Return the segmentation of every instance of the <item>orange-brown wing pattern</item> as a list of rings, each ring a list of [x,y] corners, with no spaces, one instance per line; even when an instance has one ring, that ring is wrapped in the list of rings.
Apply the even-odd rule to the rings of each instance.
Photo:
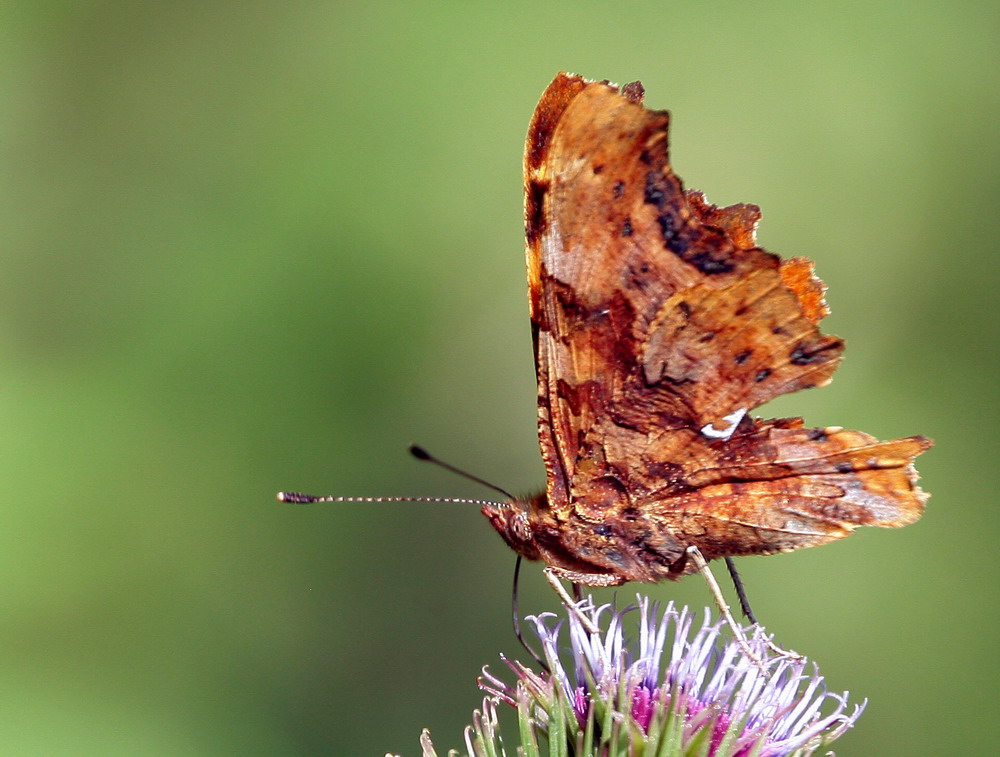
[[[798,420],[774,423],[752,419],[746,412],[781,394],[828,383],[842,356],[843,341],[820,333],[816,324],[826,313],[822,287],[806,259],[782,260],[755,245],[756,205],[715,208],[698,192],[684,190],[668,161],[668,112],[646,110],[641,85],[616,86],[561,73],[543,94],[529,128],[525,159],[527,264],[539,386],[539,437],[548,477],[547,501],[542,505],[549,533],[561,529],[561,550],[583,549],[595,570],[640,576],[639,567],[624,567],[618,553],[601,563],[599,541],[572,531],[582,523],[604,523],[615,513],[639,513],[619,536],[656,554],[657,525],[672,544],[663,554],[676,555],[676,541],[702,545],[707,556],[780,551],[839,538],[858,524],[902,525],[919,517],[923,502],[909,461],[930,443],[918,437],[883,444],[859,432],[806,430]]]
[[[838,428],[804,429],[796,419],[775,422],[754,421],[752,430],[739,433],[721,445],[713,465],[693,472],[687,479],[691,490],[653,492],[648,508],[655,519],[671,532],[684,535],[700,548],[706,558],[751,554],[765,554],[818,545],[844,537],[859,526],[901,527],[919,519],[926,496],[915,487],[916,476],[911,464],[914,457],[931,446],[928,440],[917,436],[883,443],[865,433]]]

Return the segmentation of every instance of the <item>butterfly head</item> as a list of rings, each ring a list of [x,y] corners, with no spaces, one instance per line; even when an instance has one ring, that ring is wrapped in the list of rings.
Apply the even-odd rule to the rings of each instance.
[[[537,560],[541,558],[530,516],[534,498],[528,499],[518,498],[510,502],[485,504],[480,510],[511,549],[528,560]]]

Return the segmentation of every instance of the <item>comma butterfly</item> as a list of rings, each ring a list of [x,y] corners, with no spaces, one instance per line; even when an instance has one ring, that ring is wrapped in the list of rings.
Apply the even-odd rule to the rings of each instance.
[[[718,209],[700,192],[685,189],[668,162],[668,112],[645,109],[639,81],[620,87],[561,72],[542,95],[528,130],[525,159],[525,205],[528,284],[538,383],[539,438],[547,475],[546,492],[521,501],[481,509],[512,550],[527,559],[543,561],[556,576],[592,587],[676,579],[700,569],[689,548],[695,547],[705,559],[783,552],[837,540],[862,525],[900,527],[919,519],[927,497],[917,486],[912,460],[933,443],[920,435],[886,442],[841,427],[805,428],[801,418],[762,420],[749,411],[779,395],[828,383],[842,358],[843,340],[821,333],[816,324],[827,314],[822,285],[805,258],[781,259],[754,244],[760,208],[745,203]]]

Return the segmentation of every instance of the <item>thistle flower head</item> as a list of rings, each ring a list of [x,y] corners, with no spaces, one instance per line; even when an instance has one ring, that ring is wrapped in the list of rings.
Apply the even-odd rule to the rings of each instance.
[[[764,673],[725,632],[723,621],[713,622],[707,609],[699,626],[691,612],[669,604],[663,609],[640,595],[638,604],[619,612],[587,601],[580,608],[597,626],[608,626],[602,634],[590,635],[573,612],[563,619],[549,613],[529,618],[542,645],[547,671],[516,661],[504,660],[515,676],[511,684],[484,668],[480,686],[488,695],[465,736],[469,755],[506,755],[498,734],[498,704],[516,707],[521,737],[518,754],[598,755],[604,757],[645,754],[709,757],[805,757],[838,737],[855,723],[866,704],[848,706],[847,693],[828,693],[816,666],[801,658],[774,655],[758,635],[750,644],[763,665]],[[433,747],[425,733],[424,756],[433,757]],[[568,636],[569,649],[560,651]]]

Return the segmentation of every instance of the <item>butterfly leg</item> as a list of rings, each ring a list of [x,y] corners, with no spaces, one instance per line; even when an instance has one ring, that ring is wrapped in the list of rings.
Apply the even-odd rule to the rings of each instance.
[[[576,603],[559,580],[563,579],[569,581],[576,585],[598,586],[602,587],[619,585],[624,582],[614,575],[582,573],[549,566],[544,571],[547,580],[557,593],[568,610],[574,613],[587,632],[591,634],[597,634],[601,631],[593,622],[582,613],[577,602]]]
[[[751,607],[741,578],[737,570],[733,559],[727,556],[724,559],[734,585],[743,615],[754,625],[760,625]]]
[[[750,660],[760,669],[762,673],[766,673],[765,667],[757,654],[751,649],[743,631],[736,622],[727,603],[719,585],[699,549],[693,545],[688,547],[686,551],[693,561],[704,578],[715,601],[724,619],[731,629],[739,645]]]

